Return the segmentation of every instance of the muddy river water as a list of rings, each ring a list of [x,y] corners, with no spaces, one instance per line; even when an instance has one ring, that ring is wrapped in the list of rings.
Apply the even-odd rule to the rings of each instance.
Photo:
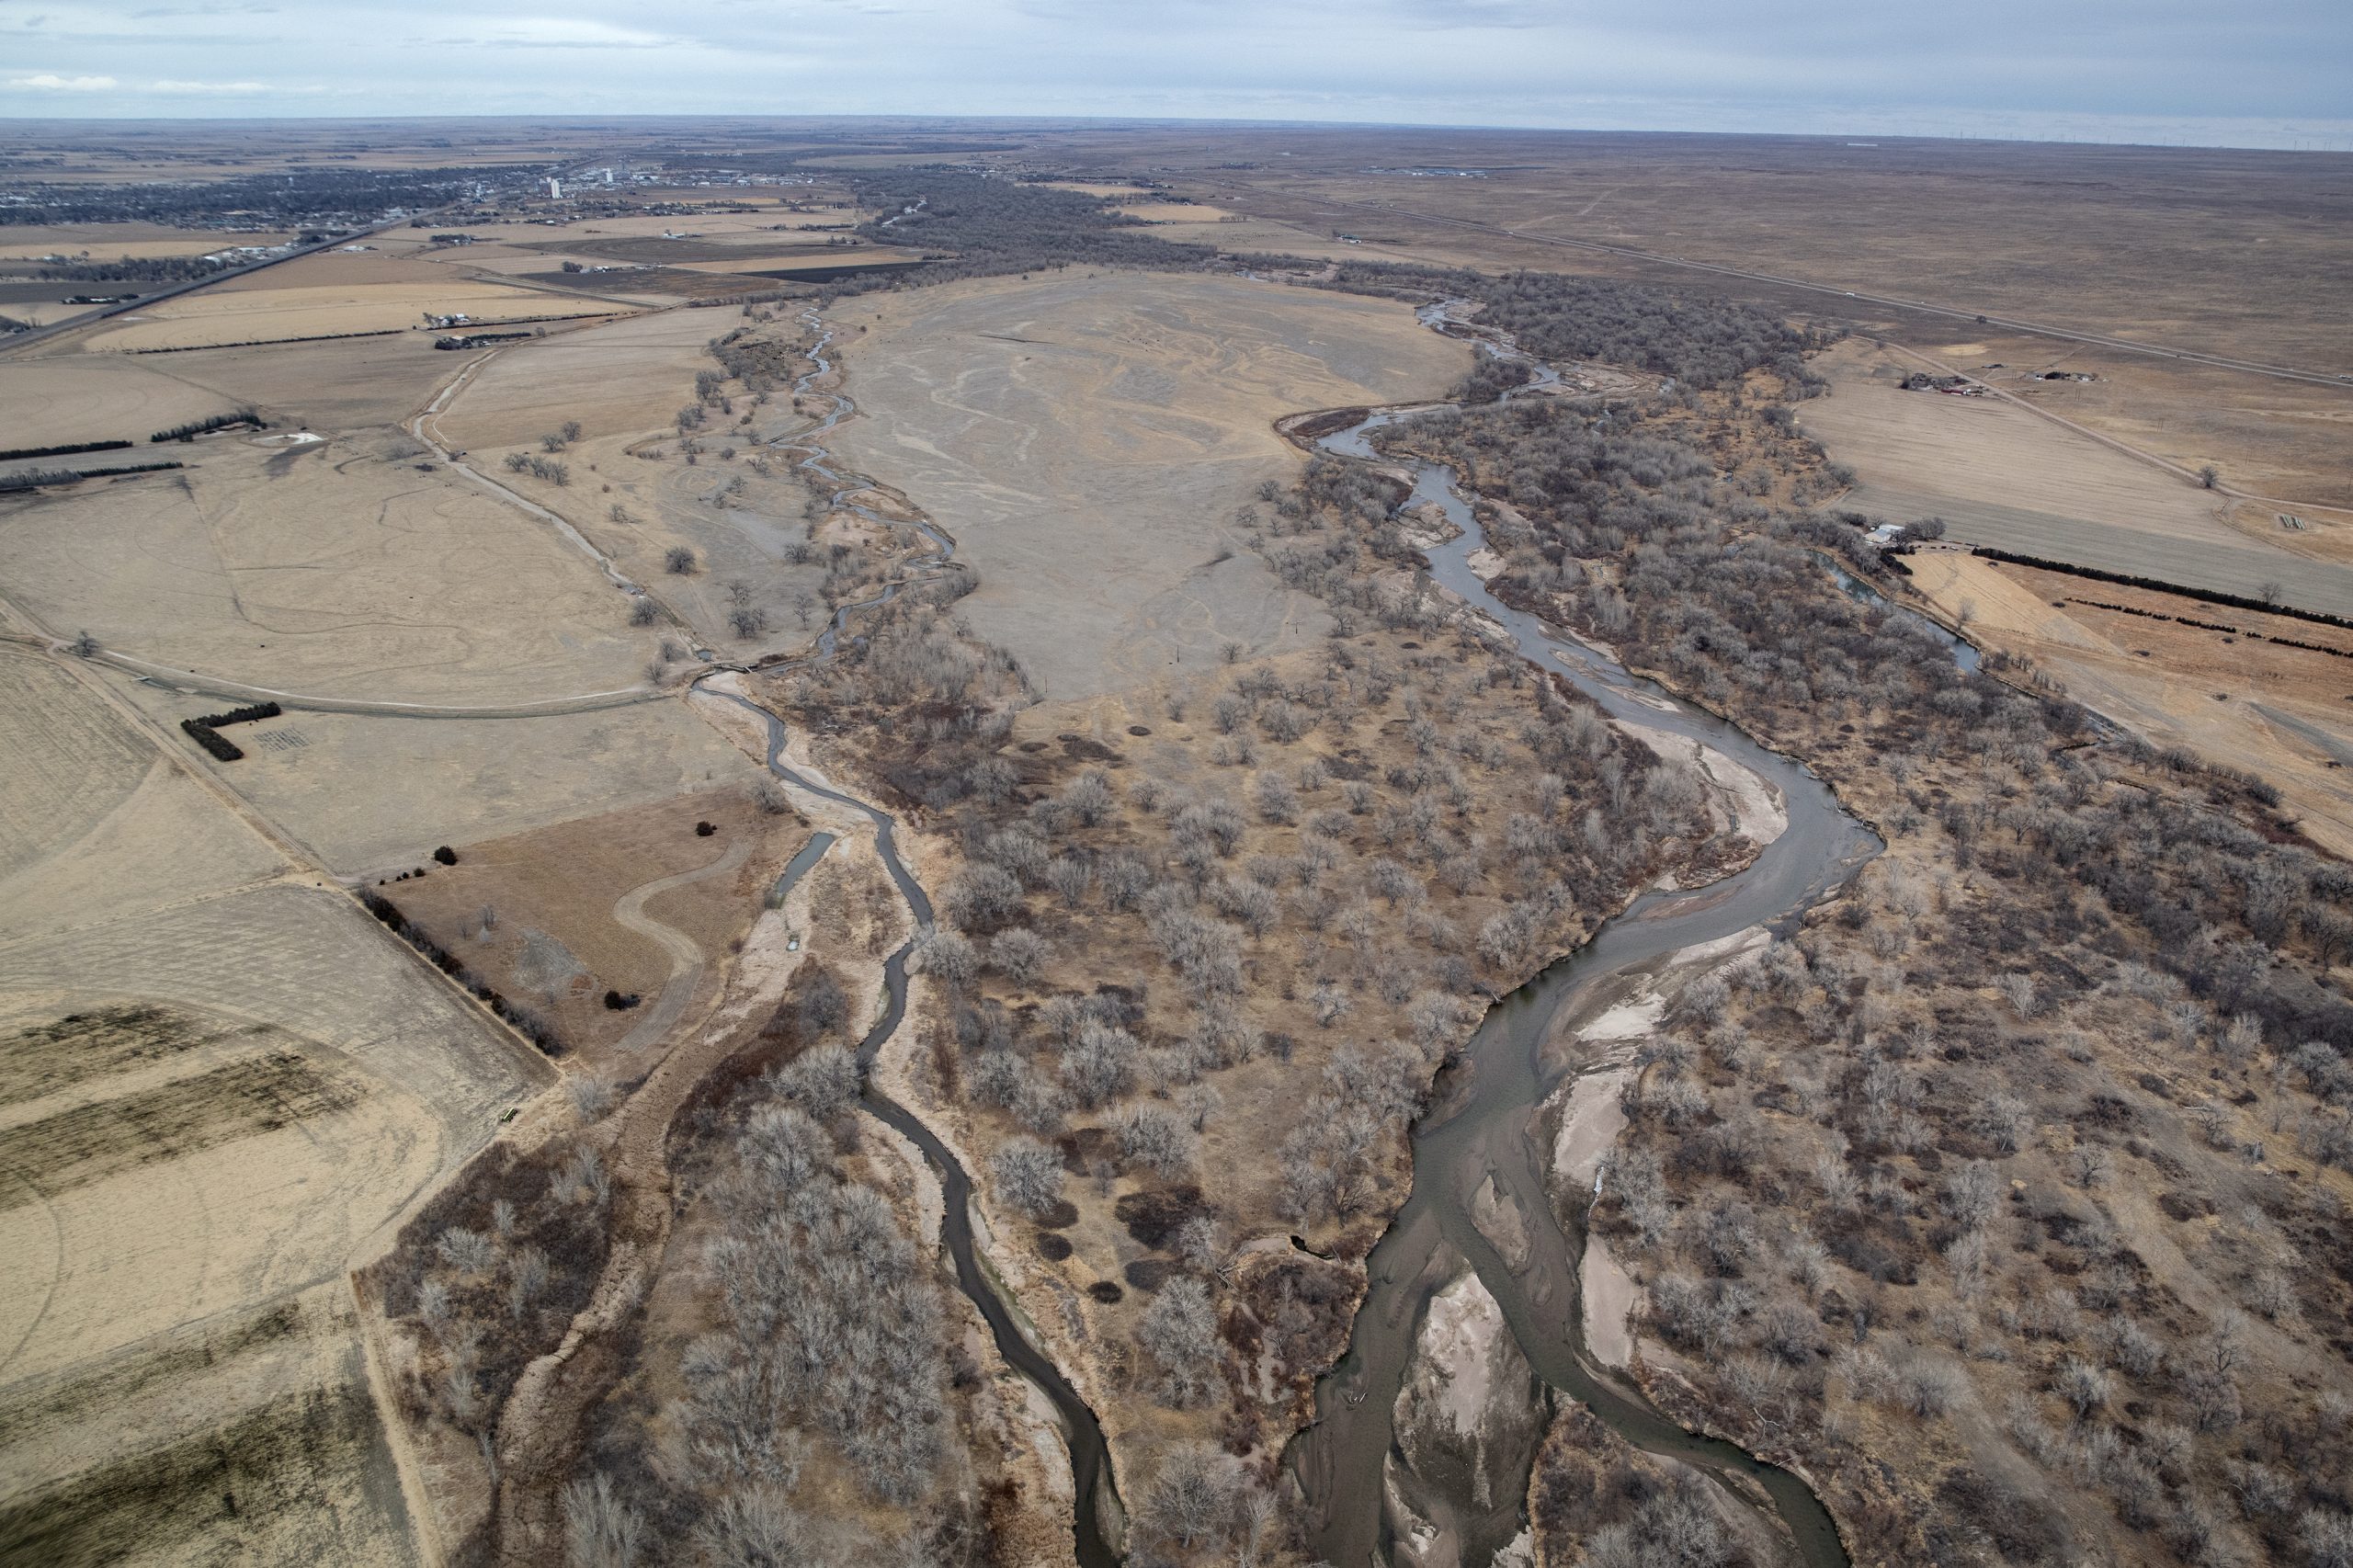
[[[1602,927],[1592,941],[1494,1006],[1414,1132],[1414,1192],[1369,1260],[1370,1284],[1345,1358],[1318,1387],[1316,1422],[1292,1444],[1288,1462],[1309,1505],[1317,1555],[1340,1568],[1384,1562],[1383,1466],[1394,1440],[1392,1414],[1426,1305],[1458,1255],[1477,1272],[1538,1378],[1586,1405],[1637,1448],[1681,1460],[1722,1480],[1738,1506],[1768,1512],[1788,1533],[1808,1568],[1844,1568],[1847,1559],[1828,1514],[1798,1478],[1729,1444],[1683,1430],[1586,1355],[1581,1316],[1579,1227],[1555,1221],[1548,1184],[1551,1150],[1538,1135],[1538,1110],[1570,1070],[1546,1061],[1542,1047],[1556,1020],[1604,989],[1656,968],[1676,950],[1792,917],[1854,873],[1881,846],[1806,768],[1493,597],[1469,562],[1486,541],[1447,468],[1418,464],[1409,508],[1434,502],[1461,533],[1427,552],[1433,578],[1495,621],[1530,662],[1564,675],[1612,718],[1697,741],[1751,770],[1780,792],[1789,825],[1746,870],[1700,890],[1646,894]],[[1098,1423],[1058,1368],[1032,1344],[973,1245],[968,1172],[919,1119],[870,1085],[867,1108],[912,1140],[942,1175],[945,1235],[960,1287],[981,1311],[1001,1354],[1048,1395],[1069,1438],[1077,1499],[1074,1554],[1085,1568],[1115,1562],[1121,1521]],[[783,778],[855,809],[874,823],[878,851],[924,934],[931,926],[929,900],[896,854],[887,813],[795,774],[783,764],[784,726],[746,701],[768,726],[768,767]],[[1515,1491],[1482,1509],[1467,1498],[1438,1500],[1477,1562],[1518,1529]],[[1486,1184],[1523,1216],[1530,1245],[1521,1266],[1511,1268],[1472,1221],[1472,1196]],[[837,486],[835,504],[849,506],[858,482],[831,469],[822,439],[852,408],[837,392],[816,427],[776,445]],[[863,1047],[868,1061],[904,1016],[909,941],[886,962],[887,1008]],[[934,527],[914,522],[935,550],[911,563],[903,584],[953,570],[954,540]],[[1333,453],[1372,459],[1370,431],[1402,415],[1380,413],[1321,441]],[[820,638],[815,658],[830,656],[857,606],[844,606]],[[1465,335],[1444,305],[1423,312],[1427,325]],[[828,370],[824,333],[799,392]],[[1537,366],[1533,391],[1556,379]]]
[[[1603,926],[1590,942],[1493,1006],[1415,1131],[1413,1193],[1368,1261],[1370,1282],[1344,1358],[1318,1387],[1316,1422],[1292,1444],[1289,1464],[1310,1506],[1316,1554],[1340,1568],[1388,1561],[1382,1506],[1384,1463],[1394,1440],[1392,1413],[1424,1312],[1457,1254],[1476,1271],[1537,1377],[1583,1403],[1635,1447],[1686,1462],[1720,1480],[1740,1507],[1770,1509],[1809,1568],[1843,1568],[1847,1560],[1828,1514],[1800,1479],[1725,1442],[1687,1432],[1587,1355],[1581,1314],[1581,1228],[1556,1221],[1548,1182],[1552,1152],[1536,1126],[1540,1107],[1572,1070],[1547,1061],[1542,1048],[1556,1020],[1608,989],[1660,968],[1676,950],[1791,918],[1850,876],[1881,846],[1807,768],[1627,671],[1597,650],[1557,635],[1540,619],[1497,602],[1469,563],[1486,540],[1449,469],[1414,463],[1410,508],[1435,502],[1461,534],[1427,552],[1434,579],[1496,622],[1525,658],[1563,675],[1612,718],[1699,741],[1756,773],[1781,792],[1789,824],[1748,869],[1699,891],[1648,893]],[[1518,1492],[1508,1492],[1483,1509],[1467,1497],[1437,1500],[1470,1562],[1482,1562],[1518,1530]],[[1525,1219],[1529,1244],[1525,1263],[1513,1269],[1472,1221],[1472,1198],[1486,1183]],[[1380,413],[1320,442],[1336,455],[1372,459],[1370,431],[1402,415]]]

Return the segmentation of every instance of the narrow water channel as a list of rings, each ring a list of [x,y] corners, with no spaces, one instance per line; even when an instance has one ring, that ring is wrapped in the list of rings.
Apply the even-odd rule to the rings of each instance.
[[[1554,1221],[1546,1179],[1551,1152],[1534,1138],[1536,1112],[1561,1077],[1540,1056],[1552,1020],[1598,987],[1655,965],[1678,949],[1792,917],[1854,873],[1881,846],[1803,766],[1759,745],[1733,725],[1679,701],[1592,648],[1555,635],[1541,620],[1495,601],[1469,564],[1484,535],[1445,467],[1418,463],[1409,507],[1434,501],[1461,533],[1427,553],[1433,578],[1497,621],[1524,657],[1573,681],[1610,716],[1695,739],[1756,772],[1782,792],[1790,825],[1748,870],[1699,891],[1645,895],[1600,929],[1591,943],[1495,1005],[1415,1132],[1415,1190],[1368,1261],[1370,1281],[1346,1357],[1317,1388],[1317,1421],[1293,1443],[1288,1460],[1309,1505],[1317,1555],[1341,1568],[1383,1563],[1382,1464],[1393,1442],[1392,1413],[1434,1278],[1429,1266],[1442,1245],[1452,1245],[1478,1272],[1534,1370],[1548,1385],[1583,1403],[1636,1447],[1758,1486],[1810,1568],[1846,1568],[1847,1557],[1828,1514],[1800,1480],[1728,1443],[1687,1432],[1586,1357],[1580,1311],[1583,1234]],[[923,1122],[868,1082],[866,1108],[915,1143],[940,1174],[946,1210],[943,1232],[960,1287],[981,1312],[1003,1357],[1048,1395],[1068,1437],[1075,1480],[1075,1556],[1082,1568],[1116,1564],[1119,1508],[1098,1421],[1052,1361],[1030,1344],[973,1249],[970,1174]],[[885,961],[886,1011],[859,1047],[868,1066],[904,1015],[906,960],[933,923],[928,897],[897,856],[889,813],[799,776],[782,763],[786,730],[774,714],[731,694],[767,726],[768,768],[782,779],[863,813],[875,824],[877,850],[915,919],[916,934]],[[1512,1270],[1470,1220],[1471,1195],[1488,1180],[1529,1221],[1530,1256]],[[912,522],[934,548],[877,597],[837,609],[812,657],[830,657],[853,614],[953,567],[954,540],[932,525]],[[773,444],[835,485],[834,503],[889,523],[848,498],[860,485],[832,468],[821,438],[852,411],[849,398],[832,392],[833,408],[813,429]],[[1320,443],[1340,456],[1374,458],[1368,433],[1399,415],[1380,414]],[[797,394],[829,369],[831,336],[812,313],[805,319],[821,333]],[[1444,331],[1452,312],[1441,306],[1424,312],[1425,324]],[[1534,363],[1537,388],[1557,378]]]
[[[957,1157],[922,1120],[875,1085],[871,1071],[877,1055],[906,1014],[907,960],[935,926],[932,903],[896,851],[893,817],[873,805],[811,780],[784,765],[787,732],[779,717],[740,695],[716,691],[762,722],[767,736],[766,766],[773,775],[799,789],[857,811],[874,824],[877,856],[907,905],[915,928],[884,964],[885,1009],[858,1045],[863,1108],[915,1144],[940,1179],[943,1203],[942,1234],[960,1290],[980,1312],[1005,1362],[1040,1389],[1055,1411],[1074,1466],[1074,1554],[1080,1568],[1112,1568],[1120,1559],[1112,1543],[1120,1532],[1120,1510],[1103,1436],[1095,1414],[1051,1360],[1028,1338],[973,1246],[972,1179]],[[909,523],[932,544],[932,552],[910,562],[906,574],[875,597],[837,608],[805,663],[831,657],[854,612],[888,602],[905,587],[952,569],[953,540],[925,522]],[[819,439],[852,410],[847,396],[828,392],[834,405],[818,426],[772,445],[801,455],[798,464],[834,483],[833,502],[877,521],[891,521],[846,500],[860,485],[833,469]],[[824,353],[833,340],[812,311],[802,319],[821,333],[812,351],[813,369],[795,382],[795,396],[808,395],[812,382],[832,368]],[[818,834],[780,877],[773,894],[779,901],[794,878],[835,842],[829,835]]]
[[[1414,1133],[1414,1191],[1368,1260],[1370,1280],[1346,1356],[1317,1388],[1317,1421],[1292,1444],[1289,1464],[1308,1503],[1316,1554],[1339,1568],[1364,1568],[1389,1561],[1382,1506],[1384,1462],[1394,1443],[1392,1411],[1429,1296],[1446,1282],[1432,1262],[1448,1244],[1472,1264],[1539,1378],[1587,1407],[1635,1447],[1760,1486],[1808,1568],[1845,1568],[1847,1559],[1828,1512],[1797,1477],[1726,1442],[1687,1432],[1587,1356],[1581,1312],[1583,1234],[1555,1221],[1547,1178],[1552,1152],[1536,1135],[1537,1110],[1565,1074],[1540,1052],[1553,1019],[1604,985],[1654,968],[1676,949],[1790,919],[1855,873],[1881,846],[1804,766],[1760,745],[1733,725],[1686,704],[1590,647],[1556,635],[1540,619],[1496,601],[1468,562],[1485,537],[1448,468],[1414,463],[1410,507],[1436,502],[1461,535],[1427,551],[1434,579],[1495,620],[1525,658],[1564,676],[1612,717],[1696,739],[1755,771],[1782,791],[1789,826],[1747,870],[1699,891],[1646,894],[1601,928],[1590,943],[1494,1006]],[[1472,1221],[1472,1197],[1488,1180],[1527,1220],[1532,1247],[1525,1266],[1511,1269]],[[1324,449],[1347,457],[1376,459],[1369,433],[1404,415],[1381,414],[1322,439]],[[1754,1506],[1746,1486],[1726,1488],[1745,1506]],[[1482,1513],[1463,1498],[1459,1517]]]

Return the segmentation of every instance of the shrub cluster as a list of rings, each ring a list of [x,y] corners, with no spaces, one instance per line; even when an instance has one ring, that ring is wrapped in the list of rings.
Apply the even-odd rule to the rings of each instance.
[[[229,414],[216,415],[154,432],[149,438],[151,445],[173,441],[188,442],[199,435],[221,429],[247,425],[258,426],[264,423],[254,408],[248,407]]]
[[[0,450],[0,461],[67,455],[130,448],[135,444],[128,439],[110,439],[42,447]]]

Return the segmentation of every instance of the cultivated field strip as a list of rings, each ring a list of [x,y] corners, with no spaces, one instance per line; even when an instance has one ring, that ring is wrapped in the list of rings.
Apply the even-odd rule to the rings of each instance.
[[[340,1051],[369,1073],[390,1078],[433,1108],[451,1131],[487,1134],[489,1120],[542,1082],[546,1071],[377,933],[365,915],[336,894],[275,883],[142,918],[0,946],[0,966],[14,985],[182,1003],[268,1022]]]
[[[0,649],[0,734],[9,738],[8,752],[0,774],[0,878],[20,870],[63,844],[79,837],[135,790],[154,759],[153,747],[105,708],[88,700],[71,676],[37,655],[14,649]]]
[[[399,1564],[418,1558],[397,1482],[353,1343],[357,1326],[348,1295],[337,1282],[188,1327],[85,1369],[0,1389],[0,1560],[44,1562]]]

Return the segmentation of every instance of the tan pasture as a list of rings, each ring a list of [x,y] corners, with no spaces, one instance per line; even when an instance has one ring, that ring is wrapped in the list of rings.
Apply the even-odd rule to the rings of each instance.
[[[290,447],[229,433],[167,449],[188,470],[0,500],[0,573],[10,597],[51,628],[89,631],[109,649],[163,666],[281,692],[382,702],[482,704],[524,702],[635,686],[652,638],[625,625],[626,602],[593,562],[551,528],[442,469],[422,473],[404,457],[415,444],[386,433]]]
[[[717,368],[703,345],[742,322],[733,310],[682,310],[619,320],[503,348],[485,362],[431,421],[430,429],[446,446],[472,452],[529,445],[570,419],[582,423],[589,438],[645,434],[669,425],[681,403],[692,401],[694,374]]]
[[[207,255],[231,247],[276,245],[293,237],[282,232],[244,233],[182,230],[162,225],[129,222],[61,225],[15,226],[0,229],[0,261],[37,259],[54,253],[77,257],[86,253],[92,262],[106,262],[127,256],[142,259]]]
[[[670,800],[701,789],[748,790],[759,769],[673,699],[584,712],[517,719],[426,719],[301,710],[254,727],[237,738],[248,756],[224,767],[188,753],[192,766],[212,768],[278,825],[340,874],[373,876],[429,865],[433,848],[524,832],[572,818]],[[138,699],[166,723],[218,706],[208,699],[142,690]]]
[[[1406,306],[1233,279],[1162,275],[1074,273],[1041,282],[992,281],[845,301],[837,320],[859,334],[843,343],[843,361],[861,415],[841,426],[836,449],[861,471],[901,490],[953,534],[982,581],[964,610],[982,635],[1008,647],[1054,698],[1109,691],[1212,665],[1228,640],[1262,652],[1315,635],[1325,623],[1321,606],[1281,589],[1230,522],[1259,483],[1295,472],[1299,458],[1272,430],[1274,420],[1299,410],[1428,397],[1468,368],[1468,350],[1418,326]]]
[[[488,1140],[502,1112],[549,1082],[549,1070],[399,948],[342,893],[284,880],[278,852],[65,665],[14,648],[0,652],[0,796],[11,802],[0,899],[0,1537],[29,1562],[410,1562],[416,1556],[361,1365],[343,1272],[385,1222]]]
[[[327,250],[226,279],[200,292],[207,296],[292,290],[411,283],[435,288],[446,285],[446,275],[407,250],[381,247],[371,240],[353,242],[369,247],[363,251]]]
[[[46,326],[86,312],[95,307],[84,304],[71,304],[61,301],[30,301],[27,302],[12,302],[0,306],[0,314],[30,326]]]
[[[1801,404],[1799,420],[1834,460],[1854,468],[1859,483],[1837,506],[1902,522],[1935,514],[1947,519],[1952,538],[2050,559],[2254,597],[2276,582],[2288,603],[2330,613],[2353,614],[2353,567],[2307,560],[2224,521],[2221,498],[2092,438],[1996,397],[1970,398],[1900,390],[1897,379],[1906,366],[1857,342],[1824,357],[1835,394]]]
[[[458,374],[472,355],[435,349],[428,333],[404,333],[393,335],[324,342],[260,344],[136,358],[91,354],[83,363],[142,365],[194,387],[216,392],[225,407],[252,406],[277,424],[301,425],[317,433],[398,426],[429,402],[440,384]]]
[[[240,290],[210,290],[161,301],[118,317],[92,334],[87,347],[95,352],[189,347],[385,331],[423,330],[423,315],[463,313],[487,323],[520,317],[563,317],[600,313],[593,307],[544,293],[459,278],[442,282],[358,283],[301,288],[264,286]],[[253,276],[256,282],[271,278],[274,269]]]
[[[1914,583],[1950,619],[1967,618],[1973,637],[2031,659],[2075,699],[2162,746],[2181,745],[2214,764],[2253,771],[2277,787],[2311,837],[2336,854],[2353,854],[2353,659],[2268,642],[2272,635],[2328,647],[2353,649],[2353,635],[2314,624],[1950,553],[1914,556]],[[2229,627],[2229,633],[2097,608],[2114,603]]]
[[[70,356],[37,358],[20,356],[0,359],[0,428],[7,431],[6,448],[28,448],[102,439],[129,439],[142,446],[153,431],[234,410],[241,402],[176,373],[181,367],[161,360]],[[139,454],[89,454],[80,460],[85,467],[123,460],[148,460]]]

